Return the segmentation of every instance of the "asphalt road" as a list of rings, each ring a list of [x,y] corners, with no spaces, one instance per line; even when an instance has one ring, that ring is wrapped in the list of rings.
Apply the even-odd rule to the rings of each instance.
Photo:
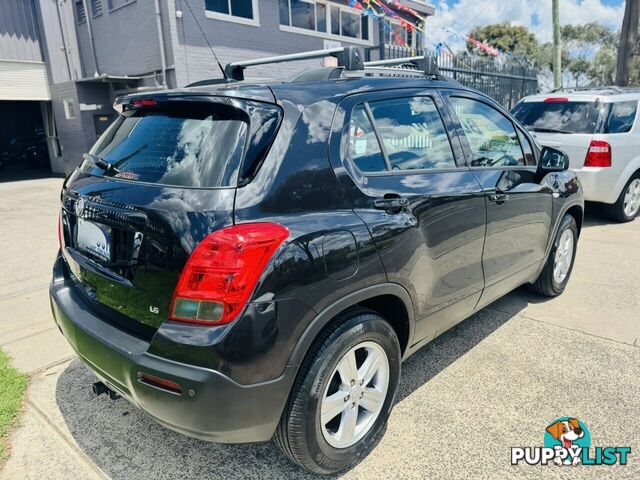
[[[368,458],[340,478],[377,478],[640,478],[640,347],[640,220],[624,225],[610,224],[589,209],[573,275],[565,294],[554,300],[542,300],[521,288],[478,313],[426,346],[403,365],[399,396],[383,440]],[[21,424],[11,439],[13,455],[0,473],[0,479],[84,478],[142,479],[197,478],[226,479],[313,478],[287,461],[272,444],[233,446],[216,445],[191,439],[162,428],[123,400],[96,399],[89,391],[93,376],[73,355],[50,318],[46,287],[57,244],[56,220],[60,179],[50,179],[0,184],[0,347],[14,357],[15,366],[33,375]],[[541,446],[546,425],[559,416],[578,416],[590,429],[593,446],[630,446],[632,450],[628,466],[571,467],[510,465],[511,446]]]

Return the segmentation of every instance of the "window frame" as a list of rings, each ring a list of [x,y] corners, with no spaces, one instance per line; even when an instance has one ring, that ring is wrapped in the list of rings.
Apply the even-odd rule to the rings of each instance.
[[[413,94],[409,92],[397,92],[397,95],[375,97],[362,99],[354,102],[347,106],[348,111],[344,121],[344,128],[346,131],[346,141],[349,142],[349,127],[353,113],[357,106],[364,105],[365,112],[374,132],[377,141],[384,159],[385,164],[388,170],[377,172],[367,172],[360,170],[352,157],[351,150],[347,148],[346,155],[342,155],[345,161],[362,177],[375,177],[402,176],[420,174],[454,172],[460,171],[466,168],[466,163],[461,165],[459,154],[457,154],[454,142],[455,135],[450,131],[447,125],[447,119],[444,117],[442,108],[438,103],[437,92],[420,92]],[[435,168],[405,169],[393,169],[391,165],[385,146],[372,113],[369,103],[383,102],[388,100],[409,99],[418,97],[425,97],[430,99],[433,103],[439,116],[449,144],[455,165],[455,167]]]
[[[315,4],[324,4],[326,8],[325,11],[326,16],[325,20],[326,28],[325,32],[317,30],[318,20],[316,14],[315,25],[315,29],[313,30],[297,27],[291,25],[291,0],[286,0],[289,7],[289,25],[284,25],[279,22],[279,29],[284,32],[301,34],[344,42],[370,46],[374,45],[373,33],[373,21],[371,16],[364,15],[368,23],[368,34],[370,38],[367,40],[360,38],[356,38],[332,33],[331,9],[336,8],[340,10],[340,19],[343,11],[363,17],[362,11],[351,7],[347,5],[331,2],[327,0],[299,0],[306,3],[313,4],[315,10]],[[362,36],[362,26],[360,26],[360,36]],[[342,28],[340,24],[340,30],[342,33]]]
[[[65,120],[76,120],[78,116],[77,106],[75,98],[63,98],[63,107],[65,115]]]
[[[103,15],[105,11],[104,5],[102,4],[102,0],[90,0],[88,1],[89,5],[89,9],[91,10],[91,18],[95,18],[99,17]],[[97,14],[96,10],[99,10]]]
[[[110,13],[118,10],[130,5],[134,4],[137,0],[122,0],[123,3],[120,4],[115,6],[112,6],[114,0],[107,0],[107,11]]]
[[[509,113],[498,108],[493,104],[482,97],[473,95],[463,91],[452,91],[445,94],[448,107],[452,116],[455,120],[465,155],[467,168],[471,170],[520,170],[524,169],[536,171],[539,163],[539,153],[538,149],[525,130],[519,128],[516,122]],[[465,131],[452,103],[451,98],[460,98],[474,101],[481,103],[503,115],[511,124],[514,130],[522,154],[522,158],[526,160],[525,154],[518,134],[518,130],[522,133],[529,142],[532,148],[536,165],[515,165],[507,166],[503,165],[481,166],[474,166],[470,163],[473,159],[473,152]]]
[[[76,23],[79,25],[86,23],[87,19],[87,12],[85,8],[84,1],[82,0],[74,0],[74,14],[76,18]],[[83,13],[83,18],[81,18],[80,13],[80,9]]]
[[[382,21],[386,22],[391,28],[391,24],[395,24],[401,26],[404,32],[404,39],[405,45],[401,46],[393,42],[394,36],[389,32],[385,28],[385,34],[384,43],[390,46],[401,48],[417,49],[416,43],[417,41],[417,35],[415,30],[411,31],[404,26],[401,21],[391,18],[384,18]],[[389,43],[386,42],[386,37],[388,33],[389,37]],[[411,35],[411,44],[409,44],[409,35]]]
[[[205,0],[203,0],[205,11],[205,15],[208,19],[225,21],[235,23],[256,27],[260,27],[259,0],[252,0],[253,19],[248,19],[243,17],[239,17],[232,14],[227,14],[210,10],[207,9]],[[229,5],[229,11],[231,12],[231,2],[234,0],[227,0]]]

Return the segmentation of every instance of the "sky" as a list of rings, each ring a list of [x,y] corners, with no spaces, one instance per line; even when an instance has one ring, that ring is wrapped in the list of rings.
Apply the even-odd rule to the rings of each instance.
[[[551,0],[430,0],[436,8],[436,15],[427,19],[425,27],[437,40],[447,40],[447,43],[460,43],[448,38],[448,36],[437,27],[450,27],[462,33],[467,33],[475,26],[502,22],[507,21],[517,25],[523,25],[529,28],[542,42],[551,41],[552,37],[551,14]],[[624,0],[560,0],[560,18],[561,24],[583,24],[596,21],[608,27],[616,30],[621,27],[624,10]]]

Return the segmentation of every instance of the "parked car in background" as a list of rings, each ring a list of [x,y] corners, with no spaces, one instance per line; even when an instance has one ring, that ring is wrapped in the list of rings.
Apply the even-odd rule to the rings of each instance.
[[[602,203],[609,216],[617,221],[626,222],[634,219],[640,210],[640,124],[639,115],[640,88],[600,87],[598,88],[570,89],[526,97],[517,104],[512,111],[513,115],[532,132],[541,145],[558,148],[569,154],[570,168],[577,173],[583,184],[585,200]]]
[[[561,295],[570,278],[583,217],[582,189],[564,154],[550,147],[540,151],[524,128],[494,100],[428,70],[364,67],[356,50],[339,49],[343,65],[308,71],[289,81],[253,82],[205,82],[179,90],[130,95],[117,101],[119,116],[64,184],[59,225],[60,251],[55,263],[50,291],[54,320],[80,357],[98,376],[94,391],[124,397],[167,427],[193,437],[227,443],[274,441],[291,460],[316,473],[332,473],[351,467],[371,451],[382,436],[396,397],[401,361],[456,324],[524,283],[543,296]],[[239,65],[228,66],[237,78]]]

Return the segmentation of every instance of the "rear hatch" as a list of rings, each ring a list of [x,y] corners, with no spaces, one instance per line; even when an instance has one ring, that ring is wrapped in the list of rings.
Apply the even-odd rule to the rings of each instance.
[[[123,102],[121,115],[97,142],[80,166],[66,181],[62,196],[61,230],[64,256],[75,281],[76,288],[85,295],[88,306],[106,320],[142,337],[150,337],[168,317],[172,296],[181,272],[190,254],[200,241],[211,232],[232,224],[235,192],[238,182],[248,181],[261,162],[277,130],[281,117],[280,108],[273,104],[227,97],[197,96],[171,96],[167,94],[148,98],[131,98]]]
[[[569,100],[568,98],[551,96],[545,99],[521,101],[511,112],[533,135],[540,145],[561,149],[569,156],[571,169],[578,169],[583,167],[591,141],[596,133],[601,132],[606,113],[607,105],[593,99]]]

